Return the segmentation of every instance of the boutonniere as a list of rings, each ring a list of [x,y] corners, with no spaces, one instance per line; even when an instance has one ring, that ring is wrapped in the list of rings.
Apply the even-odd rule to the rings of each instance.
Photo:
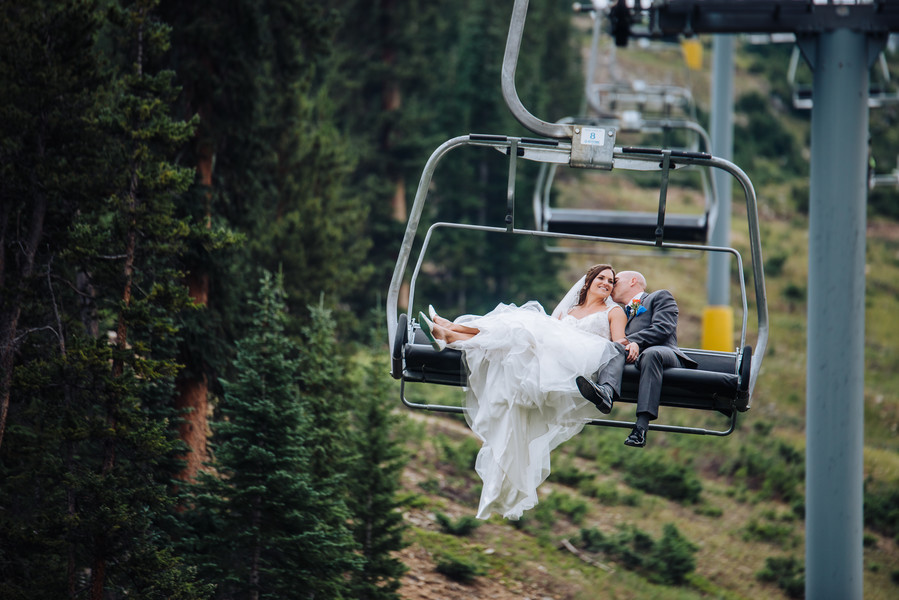
[[[629,314],[635,316],[639,315],[647,311],[646,307],[642,305],[641,298],[634,298],[628,305],[629,310],[628,311]]]

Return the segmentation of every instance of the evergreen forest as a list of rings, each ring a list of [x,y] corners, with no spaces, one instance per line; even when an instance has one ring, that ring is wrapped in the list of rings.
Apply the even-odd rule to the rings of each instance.
[[[643,453],[622,447],[620,431],[590,427],[558,449],[539,504],[520,521],[474,520],[481,485],[473,467],[479,444],[460,417],[408,411],[390,374],[384,301],[422,168],[431,152],[450,137],[472,133],[528,136],[504,104],[499,81],[512,3],[471,0],[238,0],[213,4],[164,0],[23,0],[0,3],[0,599],[188,599],[595,598],[601,589],[611,597],[710,598],[803,597],[805,310],[807,259],[809,114],[791,105],[789,45],[737,43],[734,158],[758,189],[773,337],[751,410],[726,440],[655,434]],[[899,286],[899,185],[872,188],[869,196],[865,414],[865,597],[890,598],[899,592]],[[417,291],[415,311],[432,301],[445,314],[483,313],[499,303],[538,300],[550,309],[584,268],[595,262],[630,263],[679,296],[682,346],[697,346],[704,295],[705,261],[663,256],[594,256],[553,252],[530,236],[471,238],[450,231],[432,249]],[[549,121],[582,113],[591,21],[560,0],[531,0],[516,82],[528,110]],[[498,225],[506,213],[508,159],[480,149],[448,159],[432,185],[426,220]],[[676,46],[656,52],[617,55],[622,73],[692,87],[697,120],[709,123],[709,64],[690,72]],[[573,206],[594,200],[615,207],[658,197],[653,183],[566,172],[557,178],[559,202]],[[890,173],[899,155],[899,104],[871,110],[871,172]],[[516,220],[532,221],[536,166],[524,164],[517,174]],[[424,384],[405,389],[413,401],[459,404],[462,390]],[[733,244],[745,252],[745,213],[735,203]],[[886,49],[888,72],[899,78],[899,53]]]

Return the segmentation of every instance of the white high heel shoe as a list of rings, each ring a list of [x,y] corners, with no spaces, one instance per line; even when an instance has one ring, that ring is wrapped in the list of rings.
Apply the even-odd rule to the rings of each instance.
[[[442,351],[446,346],[446,341],[435,337],[432,330],[435,328],[435,324],[421,311],[419,314],[419,319],[422,330],[431,343],[433,349],[438,352]]]

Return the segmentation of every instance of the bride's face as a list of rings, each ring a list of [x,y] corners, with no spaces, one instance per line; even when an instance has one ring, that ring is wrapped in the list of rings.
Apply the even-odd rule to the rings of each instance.
[[[609,268],[600,272],[592,281],[588,295],[592,295],[598,299],[604,301],[611,293],[614,286],[614,277],[613,273]]]

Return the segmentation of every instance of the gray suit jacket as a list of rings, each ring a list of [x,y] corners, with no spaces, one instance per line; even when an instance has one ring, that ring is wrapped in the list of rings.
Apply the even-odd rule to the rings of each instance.
[[[698,364],[678,349],[677,344],[677,332],[678,308],[675,299],[669,291],[663,289],[651,293],[643,297],[642,305],[646,310],[630,317],[627,322],[625,329],[625,336],[629,341],[637,343],[642,353],[649,346],[666,346],[672,348],[686,368],[695,368]]]

